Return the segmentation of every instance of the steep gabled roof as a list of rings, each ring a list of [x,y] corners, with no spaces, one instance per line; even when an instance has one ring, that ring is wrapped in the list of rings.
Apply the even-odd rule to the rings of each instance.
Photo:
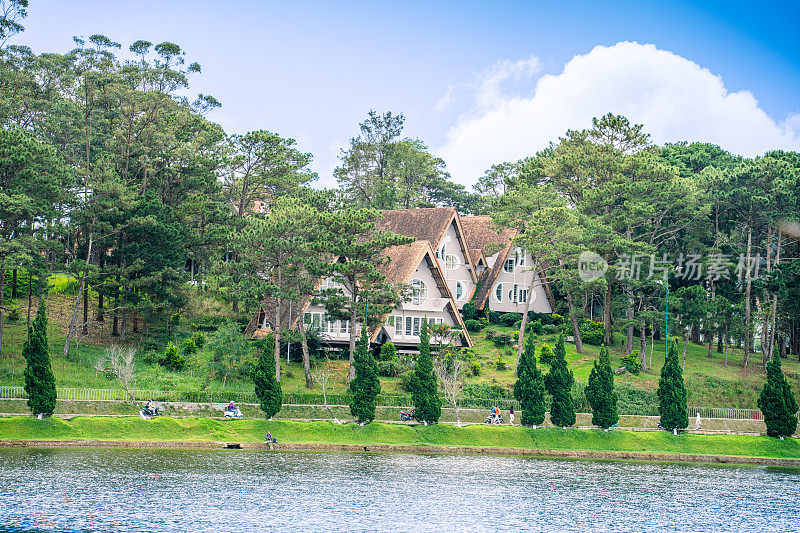
[[[428,241],[432,247],[436,248],[444,236],[451,223],[455,223],[458,242],[474,282],[477,280],[477,275],[461,220],[455,207],[438,207],[436,208],[424,208],[389,210],[382,211],[383,219],[376,221],[376,229],[393,232],[422,241]]]
[[[475,309],[484,309],[487,303],[491,288],[500,272],[512,247],[513,240],[518,234],[517,230],[510,228],[505,228],[498,232],[491,217],[487,216],[473,216],[471,217],[462,217],[461,221],[470,249],[482,250],[484,256],[491,256],[497,253],[498,255],[492,267],[482,273],[479,282],[479,290],[475,298]]]

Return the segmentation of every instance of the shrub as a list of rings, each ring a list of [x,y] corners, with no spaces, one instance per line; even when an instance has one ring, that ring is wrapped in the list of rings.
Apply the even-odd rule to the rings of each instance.
[[[526,325],[526,332],[531,333],[535,335],[541,335],[544,331],[541,321],[537,319],[531,322]]]
[[[520,315],[517,313],[510,312],[502,314],[499,318],[499,323],[504,326],[509,327],[513,326],[516,321],[521,319]]]
[[[473,320],[476,318],[477,314],[474,304],[474,297],[463,306],[461,313],[464,320]],[[476,295],[477,293],[477,287],[476,289]]]
[[[19,309],[17,308],[13,308],[6,317],[9,322],[14,322],[18,321],[20,316],[19,313]]]
[[[159,362],[161,365],[169,370],[176,371],[182,370],[185,365],[185,360],[181,354],[179,354],[178,349],[174,344],[170,343],[166,348],[163,356]]]
[[[550,315],[549,316],[551,321],[553,325],[558,326],[564,323],[565,323],[564,317],[558,314],[554,313]]]
[[[541,347],[539,355],[539,362],[549,365],[552,363],[554,357],[554,353],[551,347],[545,344]]]
[[[553,324],[544,324],[542,327],[542,332],[545,334],[554,334],[557,332],[557,328],[558,327]]]
[[[194,333],[193,337],[197,349],[201,349],[205,346],[206,340],[206,338],[205,333],[201,332],[203,331],[199,331]]]
[[[632,353],[625,356],[621,359],[621,364],[632,374],[638,374],[641,370],[641,364],[639,360],[639,351],[635,349]]]
[[[492,311],[488,310],[490,311],[485,312],[487,313],[487,317],[489,324],[500,324],[500,320],[502,315],[500,313]]]
[[[469,368],[473,376],[479,376],[481,371],[481,364],[479,361],[476,361],[472,362]]]
[[[501,358],[499,356],[495,364],[497,372],[498,371],[503,371],[507,370],[507,365],[505,361]]]
[[[517,320],[513,325],[513,329],[518,331],[521,327],[522,322],[521,320]]]
[[[143,361],[148,364],[154,365],[158,363],[160,358],[158,353],[152,350],[149,350],[143,354]]]
[[[496,331],[492,329],[487,329],[485,333],[485,338],[488,340],[493,340],[494,336],[496,333]]]
[[[197,350],[197,346],[194,337],[190,337],[183,340],[181,344],[181,350],[183,354],[188,356],[194,354]]]
[[[604,341],[604,328],[602,323],[585,320],[580,323],[579,328],[583,342],[587,344],[601,346]]]
[[[510,346],[513,344],[513,339],[512,335],[505,333],[496,332],[491,339],[497,347]]]
[[[410,392],[412,388],[414,379],[414,370],[406,370],[399,374],[399,385],[401,389],[407,392]]]
[[[397,357],[397,350],[394,344],[390,342],[387,342],[380,347],[378,358],[381,361],[396,361]]]
[[[469,319],[464,322],[467,330],[471,332],[478,332],[483,329],[485,325],[480,321],[472,319]]]
[[[401,371],[401,367],[399,363],[395,357],[395,360],[389,361],[380,361],[378,364],[378,372],[380,376],[387,377],[397,377]]]

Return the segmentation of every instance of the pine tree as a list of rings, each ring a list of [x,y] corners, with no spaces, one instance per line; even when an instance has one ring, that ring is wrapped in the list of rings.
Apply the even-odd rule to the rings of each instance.
[[[514,386],[514,396],[522,405],[521,424],[527,426],[537,426],[543,424],[545,417],[545,390],[543,376],[537,365],[535,353],[535,344],[532,336],[528,336],[517,366],[517,380]]]
[[[602,347],[599,357],[595,362],[589,376],[586,391],[587,399],[591,406],[593,414],[592,419],[592,424],[606,429],[616,424],[619,419],[617,409],[618,396],[614,390],[614,379],[610,361],[608,347]]]
[[[554,358],[549,372],[545,378],[545,385],[552,398],[550,414],[551,422],[556,426],[568,427],[575,424],[576,418],[571,390],[574,380],[572,372],[568,370],[563,335],[560,335],[554,351]]]
[[[361,336],[358,341],[356,352],[354,356],[355,378],[351,380],[349,390],[352,395],[350,406],[351,413],[361,424],[371,422],[375,417],[377,398],[381,391],[377,364],[370,353],[368,336],[366,326],[362,326]]]
[[[427,320],[423,320],[422,328],[420,336],[419,355],[415,368],[412,396],[417,420],[421,420],[427,423],[436,423],[441,415],[441,399],[438,393],[438,383],[433,370],[433,366],[430,354],[430,335]]]
[[[796,417],[798,406],[790,387],[781,369],[780,357],[776,351],[767,366],[767,378],[758,400],[758,405],[763,414],[767,429],[767,436],[780,437],[793,435],[797,428],[798,421]]]
[[[265,414],[266,418],[270,419],[276,415],[280,410],[282,403],[282,396],[281,385],[276,379],[274,368],[274,338],[271,332],[267,337],[256,366],[252,374],[256,395],[259,400],[261,409]]]
[[[674,342],[670,345],[661,374],[657,394],[659,401],[659,409],[661,425],[666,429],[674,430],[686,428],[688,424],[687,399],[682,370],[678,357],[676,344]]]
[[[34,415],[50,415],[54,412],[56,405],[56,394],[55,379],[51,367],[49,355],[49,348],[47,334],[47,318],[43,298],[39,306],[36,317],[28,333],[28,338],[24,344],[22,353],[26,361],[26,367],[24,372],[25,384],[24,388],[28,398],[27,404]]]

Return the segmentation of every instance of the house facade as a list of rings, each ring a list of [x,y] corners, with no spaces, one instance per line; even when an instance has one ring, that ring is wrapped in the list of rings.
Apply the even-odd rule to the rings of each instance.
[[[499,232],[494,228],[492,219],[488,216],[462,217],[461,221],[470,249],[480,251],[485,262],[479,282],[480,287],[475,300],[476,309],[500,312],[514,312],[521,313],[527,310],[542,313],[553,313],[553,306],[532,256],[528,251],[514,245],[513,240],[517,235],[517,231],[507,227]]]

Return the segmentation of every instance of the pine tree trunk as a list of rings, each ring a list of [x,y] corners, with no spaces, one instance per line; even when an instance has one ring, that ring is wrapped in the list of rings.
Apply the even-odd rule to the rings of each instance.
[[[683,353],[682,370],[685,371],[686,358],[688,341],[689,339],[689,334],[692,327],[690,326],[684,333],[684,344]]]
[[[531,298],[534,289],[536,285],[536,281],[537,277],[534,272],[532,276],[531,281],[527,289],[527,298],[525,303],[524,312],[522,313],[521,324],[518,336],[517,359],[518,361],[523,351],[524,343],[524,339],[525,331],[529,315],[529,310]]]
[[[642,316],[640,319],[640,352],[641,350],[640,359],[641,365],[643,370],[647,370],[647,353],[646,330],[646,322]]]
[[[574,301],[571,292],[566,291],[566,296],[570,317],[576,349],[576,352],[583,355],[585,352],[582,342],[578,323],[575,311]]]
[[[15,300],[18,296],[18,269],[14,268],[12,272],[12,291],[11,298]]]
[[[88,297],[89,289],[83,291],[83,314],[82,335],[88,335]]]
[[[32,279],[31,272],[32,271],[28,270],[28,277],[27,300],[27,327],[30,328],[31,317],[32,297]]]
[[[778,294],[777,290],[773,296],[771,315],[771,326],[769,339],[768,354],[772,354],[774,350],[777,327],[777,314]],[[776,268],[778,267],[780,260],[782,240],[782,233],[778,231],[778,236],[776,256],[774,264]]]
[[[280,382],[281,371],[280,364],[280,344],[281,322],[281,309],[282,299],[279,297],[276,298],[276,314],[274,322],[275,334],[274,347],[275,371],[276,381]],[[280,291],[282,280],[282,269],[279,265],[277,269],[277,285]]]
[[[310,356],[308,346],[307,337],[304,325],[302,322],[302,315],[299,321],[299,326],[301,337],[301,343],[305,378],[306,384],[306,388],[313,389],[313,380],[311,375],[310,362]]]
[[[626,341],[624,353],[629,355],[633,350],[633,339],[634,327],[632,323],[634,316],[634,302],[632,293],[629,285],[627,285],[625,289],[626,294],[628,297],[628,307],[626,311],[626,320],[628,321],[628,325],[626,328]]]
[[[708,342],[708,357],[711,358],[713,357],[713,353],[714,335],[713,333],[709,328],[708,333],[709,337]]]
[[[348,382],[353,380],[355,377],[354,354],[355,353],[357,325],[356,322],[357,312],[355,308],[355,303],[351,308],[350,330],[349,349],[349,361]]]
[[[87,251],[86,262],[81,277],[81,281],[79,290],[74,302],[73,311],[67,331],[64,348],[64,358],[68,356],[70,344],[75,334],[78,311],[83,291],[86,290],[86,280],[88,273],[88,268],[93,246],[93,236],[89,234],[88,250]]]
[[[744,368],[746,369],[749,363],[750,349],[752,335],[751,312],[750,306],[751,294],[751,281],[749,264],[745,264],[746,272],[745,311],[744,328],[745,326],[744,351]],[[748,262],[751,255],[752,233],[752,219],[748,224],[747,255],[744,261]]]

